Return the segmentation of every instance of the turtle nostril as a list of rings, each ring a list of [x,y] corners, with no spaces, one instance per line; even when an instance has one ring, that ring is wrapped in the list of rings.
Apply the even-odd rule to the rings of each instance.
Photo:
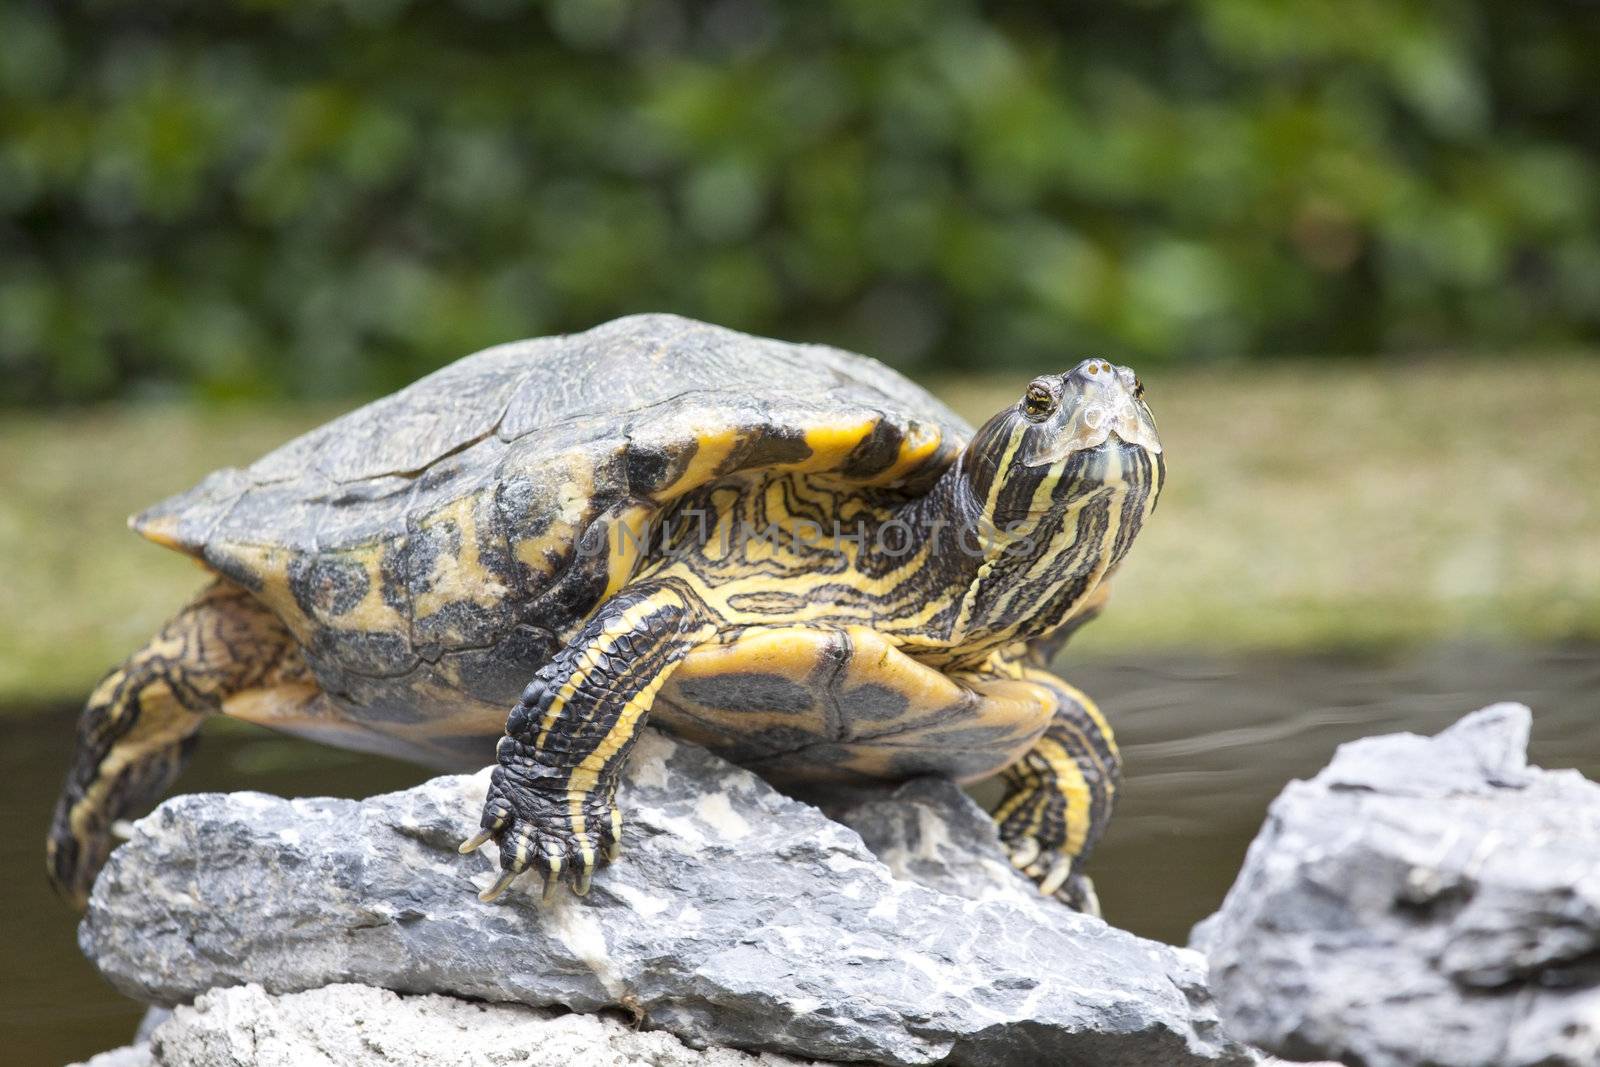
[[[1066,375],[1066,379],[1086,385],[1093,385],[1102,388],[1108,385],[1113,385],[1119,380],[1118,369],[1112,364],[1097,357],[1082,362]]]

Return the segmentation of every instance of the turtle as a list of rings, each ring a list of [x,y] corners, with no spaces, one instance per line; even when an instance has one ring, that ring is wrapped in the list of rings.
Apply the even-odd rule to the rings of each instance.
[[[616,858],[624,830],[615,785],[644,723],[706,746],[782,787],[821,793],[934,774],[965,783],[998,775],[1005,794],[992,813],[1010,860],[1046,894],[1083,911],[1097,906],[1083,865],[1109,819],[1121,766],[1112,731],[1091,698],[1047,670],[1057,649],[1104,606],[1109,583],[1156,504],[1165,475],[1164,451],[1134,372],[1096,357],[1039,377],[976,432],[920,386],[875,360],[831,347],[763,339],[673,315],[624,317],[581,333],[503,344],[467,357],[288,443],[244,469],[223,469],[129,520],[135,532],[201,562],[209,584],[90,693],[47,841],[47,871],[61,894],[82,908],[120,820],[165,792],[190,754],[201,722],[219,713],[344,747],[457,771],[492,765],[480,822],[461,851],[495,842],[499,861],[486,902],[531,868],[543,893],[588,891],[596,868]]]

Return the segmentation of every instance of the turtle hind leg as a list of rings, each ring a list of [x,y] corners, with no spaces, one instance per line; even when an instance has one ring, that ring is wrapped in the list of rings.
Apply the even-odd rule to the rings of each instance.
[[[1081,692],[1045,671],[1030,668],[1023,671],[1025,679],[1054,702],[1054,710],[1044,734],[1022,758],[1001,773],[1008,790],[994,813],[1000,836],[1014,865],[1033,880],[1041,890],[1077,910],[1098,916],[1099,906],[1092,883],[1081,868],[1109,822],[1122,763],[1110,729],[1097,707]]]
[[[192,751],[199,726],[231,697],[242,692],[285,685],[310,685],[310,678],[293,639],[277,618],[244,589],[218,580],[185,606],[152,640],[104,678],[88,699],[78,721],[75,751],[55,810],[47,842],[47,873],[59,893],[80,909],[86,905],[88,891],[112,846],[113,823],[158,798],[179,774]]]

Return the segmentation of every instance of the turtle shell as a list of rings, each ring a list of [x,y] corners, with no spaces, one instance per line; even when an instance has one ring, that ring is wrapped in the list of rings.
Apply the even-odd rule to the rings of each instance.
[[[912,495],[924,491],[953,460],[971,429],[927,392],[876,361],[833,348],[761,339],[675,316],[640,314],[580,334],[512,343],[479,352],[288,443],[245,469],[225,469],[132,519],[133,528],[154,541],[187,552],[260,597],[296,634],[324,691],[348,708],[377,718],[426,721],[440,703],[468,700],[503,712],[532,674],[631,575],[638,560],[637,541],[614,533],[622,522],[635,531],[684,494],[716,480],[768,469],[807,472]]]

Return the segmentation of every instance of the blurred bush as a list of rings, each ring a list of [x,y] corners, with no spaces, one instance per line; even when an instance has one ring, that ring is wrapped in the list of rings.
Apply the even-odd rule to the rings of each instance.
[[[583,326],[629,310],[670,309],[757,331],[844,343],[917,369],[1039,365],[1087,351],[1145,360],[1594,343],[1600,330],[1600,20],[1592,3],[1231,0],[980,4],[948,0],[721,0],[455,0],[8,0],[0,14],[0,399],[13,402],[91,399],[135,391],[316,395],[388,388],[484,343]]]

